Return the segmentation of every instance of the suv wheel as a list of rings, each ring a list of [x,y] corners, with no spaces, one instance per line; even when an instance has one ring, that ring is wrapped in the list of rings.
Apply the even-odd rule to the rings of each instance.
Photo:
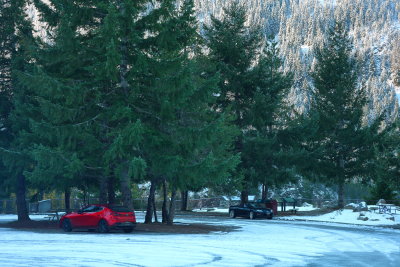
[[[235,218],[236,216],[235,211],[234,210],[230,210],[229,215],[230,218]]]

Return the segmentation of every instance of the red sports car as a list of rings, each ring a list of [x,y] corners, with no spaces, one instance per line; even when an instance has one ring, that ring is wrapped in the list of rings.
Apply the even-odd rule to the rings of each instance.
[[[127,208],[122,206],[107,205],[103,205],[93,204],[95,205],[90,205],[82,209],[77,212],[70,213],[65,215],[61,217],[60,222],[60,226],[64,231],[69,232],[76,228],[95,229],[101,233],[105,233],[110,231],[110,229],[121,229],[125,232],[128,233],[132,232],[136,225],[136,220],[135,213]]]

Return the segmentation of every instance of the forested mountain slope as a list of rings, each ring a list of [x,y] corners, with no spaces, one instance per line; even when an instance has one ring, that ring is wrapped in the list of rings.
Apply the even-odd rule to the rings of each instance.
[[[399,77],[400,63],[400,1],[396,0],[238,0],[248,7],[249,13],[249,23],[262,25],[266,34],[274,36],[279,41],[281,53],[285,61],[285,71],[292,71],[295,75],[295,83],[289,96],[290,101],[301,111],[307,110],[311,96],[310,92],[311,88],[309,73],[315,64],[312,50],[321,45],[329,25],[335,20],[343,20],[349,28],[350,34],[354,39],[354,50],[360,63],[360,85],[367,88],[370,100],[369,105],[368,120],[371,121],[387,107],[387,119],[394,118],[397,114],[398,106],[395,92],[400,93],[400,81]],[[223,7],[229,4],[233,0],[195,0],[199,20],[203,23],[209,23],[211,14],[217,17],[223,16]]]
[[[375,117],[386,109],[386,116],[389,121],[398,115],[398,103],[396,95],[400,96],[400,1],[396,0],[236,0],[248,7],[249,23],[263,26],[266,36],[273,36],[278,40],[281,53],[284,60],[284,70],[294,72],[295,83],[288,97],[299,111],[307,111],[310,102],[312,86],[309,74],[315,64],[313,54],[313,50],[321,45],[326,35],[327,30],[334,20],[344,21],[348,27],[354,43],[354,51],[360,63],[360,86],[367,88],[369,97],[368,114],[367,119],[371,122]],[[199,21],[203,24],[209,24],[211,15],[218,17],[223,16],[223,8],[234,0],[194,0]],[[45,34],[42,26],[36,22],[36,30],[41,34]],[[31,18],[35,20],[35,12],[30,9]]]

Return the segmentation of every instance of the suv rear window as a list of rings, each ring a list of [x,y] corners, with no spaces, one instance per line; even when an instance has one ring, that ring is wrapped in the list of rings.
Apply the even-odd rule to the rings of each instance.
[[[112,211],[119,212],[130,212],[132,211],[127,208],[122,206],[111,206],[109,207]]]

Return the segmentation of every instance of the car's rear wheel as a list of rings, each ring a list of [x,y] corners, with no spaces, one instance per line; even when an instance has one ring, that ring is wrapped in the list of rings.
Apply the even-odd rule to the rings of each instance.
[[[249,218],[253,220],[254,219],[256,218],[256,215],[252,210],[249,214]]]
[[[109,232],[109,228],[108,223],[104,220],[100,220],[98,224],[98,228],[97,229],[99,233],[105,233]]]
[[[122,230],[126,233],[131,233],[133,230],[133,228],[127,228]]]
[[[235,211],[234,210],[230,210],[229,215],[230,218],[235,218],[236,216]]]
[[[70,232],[72,231],[72,227],[71,223],[69,219],[65,219],[62,224],[62,227],[65,232]]]
[[[273,214],[271,214],[266,218],[270,219],[273,219]]]

